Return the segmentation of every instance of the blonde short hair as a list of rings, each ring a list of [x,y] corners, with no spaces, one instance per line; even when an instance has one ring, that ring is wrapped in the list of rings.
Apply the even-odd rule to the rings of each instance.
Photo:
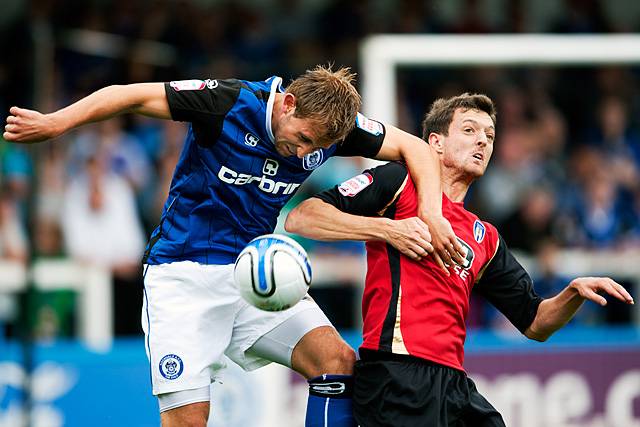
[[[287,87],[286,91],[294,95],[296,100],[295,116],[299,118],[309,118],[316,122],[320,128],[319,143],[323,145],[343,140],[354,127],[357,114],[361,107],[361,97],[352,83],[355,77],[348,67],[343,67],[334,72],[330,65],[326,67],[318,65],[297,78]]]

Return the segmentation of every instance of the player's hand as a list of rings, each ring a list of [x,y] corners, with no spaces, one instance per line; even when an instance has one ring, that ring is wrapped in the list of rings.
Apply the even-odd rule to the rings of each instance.
[[[464,249],[462,245],[458,240],[448,220],[441,215],[429,215],[431,216],[422,215],[428,225],[431,236],[431,243],[434,250],[432,254],[435,261],[446,274],[449,275],[448,267],[455,263],[462,265],[465,259]]]
[[[32,143],[44,141],[55,137],[60,134],[58,128],[51,115],[43,114],[37,111],[15,107],[10,108],[10,114],[7,118],[3,138],[7,141],[25,143]]]
[[[430,242],[431,238],[428,226],[422,220],[417,217],[413,217],[405,219],[392,221],[392,227],[386,239],[388,243],[395,247],[403,254],[417,261],[427,256],[434,251]]]
[[[623,286],[611,279],[606,277],[584,277],[574,279],[569,286],[578,292],[578,293],[582,298],[590,300],[600,305],[605,306],[607,301],[600,293],[606,293],[628,304],[634,304],[634,301],[632,297]]]

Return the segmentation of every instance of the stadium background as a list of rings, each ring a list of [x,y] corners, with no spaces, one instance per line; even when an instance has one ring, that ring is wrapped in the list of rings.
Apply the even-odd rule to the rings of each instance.
[[[156,404],[149,394],[148,369],[139,328],[141,292],[139,259],[147,236],[156,224],[182,142],[183,124],[126,116],[65,135],[56,142],[30,146],[0,144],[0,426],[158,425]],[[275,73],[289,80],[318,62],[350,66],[366,80],[359,54],[364,39],[375,34],[489,34],[532,33],[591,34],[634,33],[640,29],[640,4],[636,1],[557,0],[357,1],[307,0],[216,1],[3,0],[0,22],[0,112],[17,105],[51,111],[107,84],[198,78],[263,79]],[[541,295],[553,295],[577,274],[611,274],[639,298],[640,284],[640,73],[637,65],[593,65],[573,66],[399,67],[397,82],[397,125],[418,135],[421,116],[435,98],[467,91],[485,92],[496,100],[499,111],[496,150],[488,174],[473,187],[467,205],[497,226],[532,274]],[[604,309],[587,303],[570,325],[545,344],[528,343],[480,300],[473,299],[466,366],[481,389],[515,427],[632,427],[640,425],[640,312],[613,302]],[[299,426],[306,397],[306,385],[297,377],[275,367],[247,376],[232,367],[224,383],[215,386],[212,426]],[[316,279],[312,293],[352,345],[358,345],[359,301],[363,271],[361,243],[326,244],[303,241],[311,253]],[[366,165],[361,160],[337,159],[314,174],[291,204],[357,173]]]

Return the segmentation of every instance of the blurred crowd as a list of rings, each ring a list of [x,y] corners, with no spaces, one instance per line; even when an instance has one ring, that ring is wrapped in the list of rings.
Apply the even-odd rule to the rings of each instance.
[[[440,9],[445,2],[410,0],[397,1],[277,0],[260,2],[160,0],[138,1],[35,0],[15,3],[14,17],[0,22],[0,109],[6,112],[12,104],[52,111],[108,84],[199,78],[227,78],[262,79],[276,73],[288,80],[315,64],[330,62],[358,69],[358,46],[363,37],[375,33],[515,33],[531,31],[566,33],[602,33],[638,30],[640,23],[618,22],[606,10],[604,0],[567,0],[553,18],[533,25],[525,13],[533,2],[508,0],[501,9],[485,14],[482,1],[460,0],[455,19],[445,19]],[[493,160],[485,177],[472,188],[468,207],[498,227],[511,247],[538,260],[537,281],[542,294],[555,294],[567,281],[553,271],[553,254],[564,248],[620,251],[640,248],[640,71],[635,67],[609,66],[605,67],[512,68],[495,67],[402,69],[399,76],[399,127],[419,135],[421,117],[435,98],[468,91],[488,93],[498,103],[498,132]],[[53,141],[29,147],[0,143],[0,258],[25,263],[43,257],[65,257],[108,266],[114,274],[117,334],[139,333],[139,304],[141,300],[140,260],[146,240],[158,221],[186,129],[183,124],[128,116],[85,127]],[[32,300],[31,321],[37,336],[73,335],[73,295],[66,293],[38,293]],[[331,165],[317,171],[295,198],[294,203],[359,172],[364,164],[358,159],[333,159]],[[629,321],[630,317],[585,310],[578,322],[594,324],[610,321]],[[362,244],[310,245],[312,251],[362,253]],[[481,326],[497,322],[497,316],[478,308],[470,321]],[[162,53],[154,56],[151,48],[140,41],[154,41]],[[99,38],[106,33],[117,38]]]

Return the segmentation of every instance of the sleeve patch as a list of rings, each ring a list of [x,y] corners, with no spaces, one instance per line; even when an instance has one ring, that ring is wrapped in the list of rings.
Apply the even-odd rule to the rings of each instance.
[[[356,126],[361,129],[375,136],[383,135],[384,131],[383,125],[379,122],[368,118],[361,113],[357,113],[356,122]]]
[[[176,92],[183,91],[189,91],[202,90],[207,86],[207,81],[191,79],[193,80],[170,81],[170,85]]]
[[[339,185],[338,189],[341,194],[346,197],[353,197],[373,183],[373,177],[370,173],[366,173],[355,176],[346,181]]]

